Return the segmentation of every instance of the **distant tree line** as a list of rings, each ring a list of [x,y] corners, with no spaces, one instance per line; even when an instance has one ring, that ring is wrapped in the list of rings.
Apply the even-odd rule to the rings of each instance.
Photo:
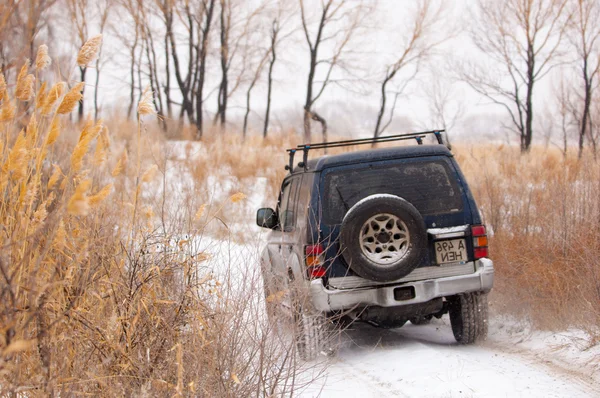
[[[4,74],[16,74],[24,59],[33,59],[37,45],[48,42],[67,42],[78,48],[91,36],[103,34],[105,43],[119,46],[117,53],[123,69],[123,80],[128,88],[127,114],[130,118],[144,89],[150,87],[161,127],[168,129],[167,120],[193,126],[196,139],[202,139],[206,129],[212,126],[227,132],[232,98],[243,105],[242,134],[246,136],[253,104],[259,102],[254,90],[262,85],[261,132],[265,138],[269,133],[273,109],[273,96],[279,86],[274,76],[291,47],[302,50],[301,57],[294,57],[294,62],[306,70],[302,107],[304,140],[312,141],[315,124],[319,126],[323,139],[327,141],[328,123],[318,102],[332,85],[361,92],[362,83],[368,80],[371,92],[377,92],[380,100],[373,118],[373,137],[381,136],[392,123],[399,98],[408,95],[406,90],[427,68],[443,59],[448,65],[443,76],[433,74],[433,80],[426,90],[431,118],[445,128],[452,128],[462,110],[447,105],[455,99],[447,84],[465,84],[504,111],[507,116],[505,128],[517,134],[522,152],[530,150],[536,130],[548,129],[559,132],[561,148],[566,152],[569,138],[575,136],[580,156],[586,146],[596,152],[600,137],[600,99],[598,93],[600,60],[600,2],[593,0],[478,0],[468,13],[468,22],[462,24],[468,31],[477,54],[469,59],[459,60],[444,51],[444,44],[457,36],[461,26],[443,31],[452,21],[448,3],[438,0],[420,0],[402,4],[404,28],[386,39],[393,43],[396,52],[390,60],[367,71],[353,59],[359,51],[357,43],[378,29],[377,22],[370,17],[381,4],[365,0],[152,0],[4,0],[0,5],[0,68]],[[81,66],[71,81],[85,81],[87,90],[94,90],[79,106],[79,118],[90,112],[97,118],[103,109],[99,94],[103,67],[107,60],[100,58],[93,66]],[[538,98],[539,80],[552,76],[552,98]],[[541,102],[557,112],[540,112]],[[57,54],[54,58],[66,64],[70,61]],[[545,121],[549,113],[553,123]]]

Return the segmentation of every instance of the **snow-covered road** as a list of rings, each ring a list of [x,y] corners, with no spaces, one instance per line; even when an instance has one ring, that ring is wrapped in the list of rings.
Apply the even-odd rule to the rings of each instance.
[[[378,329],[366,324],[356,324],[345,332],[337,356],[331,359],[324,376],[301,394],[302,397],[392,397],[600,397],[600,387],[582,372],[561,367],[533,351],[521,349],[509,341],[491,335],[489,341],[477,346],[460,346],[456,344],[447,320],[433,320],[431,325],[415,326],[408,324],[399,329],[391,330]]]

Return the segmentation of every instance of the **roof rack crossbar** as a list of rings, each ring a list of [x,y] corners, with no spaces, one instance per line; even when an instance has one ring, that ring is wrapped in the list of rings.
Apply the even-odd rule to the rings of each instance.
[[[311,144],[305,144],[299,145],[295,148],[291,148],[286,150],[289,154],[289,164],[284,167],[292,173],[294,164],[294,157],[297,150],[302,150],[303,154],[303,161],[297,165],[306,171],[308,166],[308,152],[312,149],[322,149],[356,145],[371,144],[398,141],[415,139],[418,145],[423,145],[423,138],[430,134],[434,135],[440,145],[445,145],[442,134],[440,134],[446,130],[433,130],[429,131],[378,137],[374,138],[353,139]]]
[[[302,146],[300,146],[296,149],[307,152],[309,150],[329,148],[333,148],[346,146],[353,145],[358,145],[371,144],[371,141],[366,141],[364,142],[356,142],[351,144],[341,143],[332,143],[331,145],[323,146],[318,146],[318,144]],[[418,142],[427,136],[424,135],[412,135],[408,137],[389,139],[376,141],[378,143],[393,142],[398,141],[415,139]]]
[[[375,143],[409,139],[414,138],[417,136],[432,134],[436,135],[436,138],[441,137],[440,133],[446,130],[432,130],[430,131],[418,132],[405,134],[401,134],[389,136],[382,136],[375,138],[369,138],[345,140],[310,144],[297,145],[296,149],[302,149],[308,146],[311,149],[320,149],[348,145],[355,145],[363,143]]]

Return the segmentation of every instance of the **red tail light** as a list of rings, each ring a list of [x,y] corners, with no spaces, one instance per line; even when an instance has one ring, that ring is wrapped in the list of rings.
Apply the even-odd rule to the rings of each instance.
[[[320,266],[315,266],[317,267],[312,267],[308,269],[310,279],[314,279],[324,277],[326,274],[326,269]]]
[[[484,236],[487,234],[486,231],[486,227],[483,225],[475,225],[477,226],[472,226],[472,235],[475,236]]]
[[[489,257],[488,242],[486,228],[484,225],[477,225],[472,227],[473,244],[474,250],[474,255],[475,259],[485,258],[484,257]]]
[[[323,260],[322,256],[325,250],[321,244],[314,245],[309,245],[305,247],[305,264],[307,268],[307,273],[310,279],[314,279],[323,277],[326,275],[326,271],[323,266]]]
[[[305,247],[305,255],[310,256],[317,256],[323,254],[324,250],[323,246],[321,244],[318,244],[314,245],[309,245]]]
[[[489,251],[487,247],[481,247],[479,248],[474,248],[474,255],[475,259],[477,259],[484,258],[489,256]]]

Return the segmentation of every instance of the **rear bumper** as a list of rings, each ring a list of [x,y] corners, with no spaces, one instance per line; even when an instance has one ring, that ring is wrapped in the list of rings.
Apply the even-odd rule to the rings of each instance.
[[[348,309],[359,306],[372,306],[390,307],[421,303],[440,297],[450,296],[462,293],[477,291],[488,291],[493,288],[494,272],[493,262],[488,259],[475,260],[475,272],[471,274],[410,282],[381,287],[360,288],[352,289],[329,289],[324,286],[321,279],[311,280],[310,289],[311,298],[316,309],[326,312],[328,311]],[[415,297],[407,300],[396,300],[394,296],[394,288],[410,286],[414,288]]]

